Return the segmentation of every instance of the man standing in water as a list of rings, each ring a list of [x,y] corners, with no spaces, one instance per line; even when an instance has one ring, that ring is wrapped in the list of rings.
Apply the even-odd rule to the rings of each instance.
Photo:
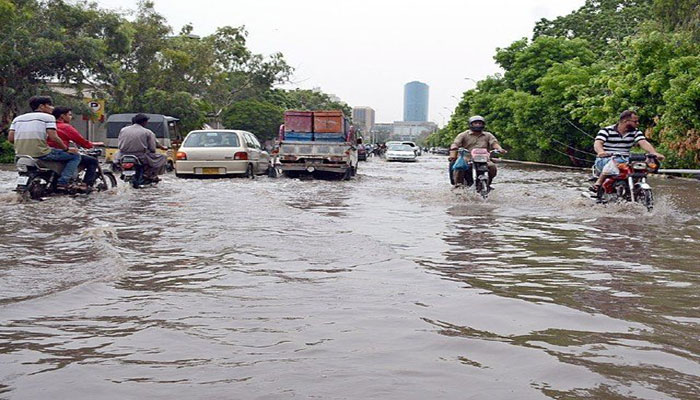
[[[631,149],[634,145],[638,145],[644,150],[651,154],[655,155],[660,161],[666,157],[656,151],[653,145],[647,141],[643,133],[637,129],[639,125],[639,118],[635,111],[630,110],[626,110],[621,113],[618,123],[601,129],[595,138],[594,149],[597,155],[595,162],[595,169],[599,176],[595,184],[588,188],[593,192],[597,193],[604,180],[611,175],[605,172],[613,170],[612,166],[625,160],[621,158],[613,159],[612,154],[618,153],[628,157]]]

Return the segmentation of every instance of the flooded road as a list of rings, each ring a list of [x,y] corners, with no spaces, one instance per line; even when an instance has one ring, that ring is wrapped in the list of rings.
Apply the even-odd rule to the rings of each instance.
[[[652,179],[658,206],[651,214],[637,206],[596,206],[584,196],[584,173],[501,165],[494,191],[486,203],[470,193],[454,193],[446,182],[445,157],[422,156],[416,164],[389,163],[376,159],[361,164],[356,179],[345,182],[281,179],[180,180],[170,175],[156,188],[137,191],[124,187],[87,198],[53,198],[44,202],[17,203],[12,192],[15,172],[0,170],[0,399],[70,398],[323,399],[698,399],[700,392],[700,183],[691,181]]]

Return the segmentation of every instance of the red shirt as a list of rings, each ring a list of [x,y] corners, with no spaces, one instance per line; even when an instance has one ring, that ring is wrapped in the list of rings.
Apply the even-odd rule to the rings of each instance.
[[[79,132],[71,125],[67,123],[61,121],[57,121],[57,133],[59,137],[65,145],[66,147],[69,146],[69,142],[72,141],[82,148],[88,148],[88,149],[93,147],[92,143],[81,136]],[[47,142],[50,147],[55,148],[60,148],[58,144],[47,137]]]

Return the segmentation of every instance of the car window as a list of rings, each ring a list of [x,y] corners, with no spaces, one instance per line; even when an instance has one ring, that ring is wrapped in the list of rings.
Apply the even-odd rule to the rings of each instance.
[[[187,137],[182,147],[240,147],[238,137],[235,133],[229,132],[192,132]]]
[[[250,134],[250,135],[252,139],[254,144],[255,144],[256,148],[260,149],[261,147],[261,145],[257,138],[254,134]]]
[[[399,151],[412,151],[412,149],[410,146],[403,144],[393,144],[389,146],[388,145],[388,150]]]

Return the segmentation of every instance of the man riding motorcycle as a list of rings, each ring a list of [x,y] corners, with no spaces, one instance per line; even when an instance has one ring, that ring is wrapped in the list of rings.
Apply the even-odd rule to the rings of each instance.
[[[132,125],[124,127],[120,132],[118,137],[119,157],[130,155],[137,157],[144,168],[143,174],[145,179],[156,182],[159,180],[158,175],[162,174],[167,160],[165,156],[156,152],[157,149],[167,150],[167,148],[159,144],[154,133],[145,127],[149,119],[147,115],[139,113],[132,118]]]
[[[603,128],[599,131],[595,138],[594,149],[597,155],[595,162],[595,172],[600,175],[595,183],[588,189],[597,194],[600,187],[607,177],[615,170],[614,166],[624,160],[612,158],[613,153],[617,153],[625,155],[629,155],[632,147],[636,144],[649,153],[654,155],[660,160],[664,160],[664,156],[656,151],[653,145],[647,141],[643,133],[636,128],[639,126],[639,118],[635,111],[629,110],[625,110],[621,114],[617,124]]]
[[[8,135],[8,141],[14,145],[16,156],[27,156],[46,161],[57,161],[66,163],[57,182],[56,190],[67,190],[80,161],[80,156],[69,152],[69,147],[61,141],[56,131],[56,121],[52,113],[54,108],[50,96],[34,96],[29,99],[29,104],[32,112],[21,115],[15,118],[11,124]],[[57,149],[50,148],[47,142],[48,137],[57,144]],[[78,185],[77,189],[84,189]]]
[[[486,122],[482,116],[476,115],[469,118],[469,130],[463,132],[457,135],[450,147],[448,159],[450,162],[450,170],[452,170],[452,166],[457,159],[457,149],[463,148],[470,152],[475,148],[484,148],[489,151],[493,150],[497,150],[503,153],[507,153],[507,151],[501,147],[495,136],[491,132],[484,131]],[[453,180],[452,185],[459,186],[463,184],[467,171],[461,170],[455,170],[453,173]],[[490,189],[494,177],[497,175],[497,167],[492,161],[488,161],[488,173],[489,177],[488,184]],[[467,175],[468,184],[471,185],[471,176]]]
[[[83,148],[88,149],[93,148],[93,143],[83,138],[80,134],[70,123],[73,117],[72,113],[72,109],[68,107],[59,106],[54,108],[52,113],[56,119],[57,133],[64,145],[68,146],[71,141]],[[96,180],[99,161],[95,158],[87,155],[79,155],[80,159],[79,167],[81,166],[85,168],[84,182],[88,187],[92,187]],[[49,138],[47,141],[48,145],[53,148],[58,148],[61,146]],[[72,153],[76,154],[76,150],[68,150]]]

